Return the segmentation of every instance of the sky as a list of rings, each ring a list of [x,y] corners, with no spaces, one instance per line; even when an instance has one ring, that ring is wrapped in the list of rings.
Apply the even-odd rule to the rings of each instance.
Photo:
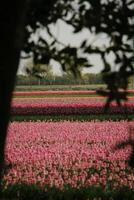
[[[106,35],[99,34],[98,36],[95,36],[88,31],[90,30],[85,29],[81,32],[76,34],[73,34],[73,27],[65,24],[63,21],[59,20],[54,27],[54,25],[51,25],[51,28],[50,26],[52,32],[58,40],[66,45],[75,46],[75,47],[79,47],[83,40],[88,39],[88,44],[92,44],[96,46],[102,46],[106,45],[107,46],[109,42],[108,37],[107,39]],[[91,67],[82,71],[85,73],[99,73],[103,68],[103,64],[99,56],[95,55],[90,55],[89,57],[88,55],[89,62],[91,65],[92,63],[94,67]],[[51,60],[50,65],[52,66],[53,72],[53,73],[57,75],[61,75],[62,73],[61,67],[58,63],[53,60]],[[19,69],[18,71],[19,73],[23,71],[23,67],[26,65],[27,61],[28,60],[22,61],[21,59]],[[48,38],[48,40],[51,40],[47,34],[45,30],[37,33],[46,38]],[[111,61],[114,59],[113,55],[110,55],[109,58],[110,62]],[[35,35],[35,39],[36,41],[36,37]],[[60,44],[59,47],[60,49]]]

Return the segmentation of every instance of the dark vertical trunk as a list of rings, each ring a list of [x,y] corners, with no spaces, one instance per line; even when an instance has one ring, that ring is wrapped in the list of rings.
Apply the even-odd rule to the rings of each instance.
[[[2,171],[4,163],[4,147],[5,147],[7,131],[10,114],[10,105],[12,94],[13,89],[14,87],[16,74],[18,66],[19,60],[19,56],[22,42],[22,38],[24,27],[24,18],[26,6],[26,0],[6,0],[1,2],[0,9],[0,184],[1,186],[2,175]]]

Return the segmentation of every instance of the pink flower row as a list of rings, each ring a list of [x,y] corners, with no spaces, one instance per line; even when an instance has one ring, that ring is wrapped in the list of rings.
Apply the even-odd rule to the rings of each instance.
[[[30,103],[18,103],[16,102],[12,104],[12,106],[11,113],[14,115],[50,115],[57,114],[55,115],[62,114],[68,115],[71,114],[81,114],[79,115],[86,114],[99,114],[103,113],[105,103],[103,102],[89,102],[65,103],[61,103],[63,102],[55,103],[42,103],[38,102]],[[134,102],[130,102],[126,104],[128,106],[126,107],[120,107],[113,103],[110,108],[108,112],[112,114],[125,114],[126,112],[129,114],[134,114]]]
[[[69,102],[73,103],[78,102],[93,102],[102,101],[106,101],[106,99],[102,97],[92,97],[94,96],[90,97],[92,96],[86,97],[71,97],[67,96],[69,97],[44,97],[43,98],[41,97],[37,98],[39,97],[35,98],[30,97],[26,98],[27,97],[22,98],[24,97],[20,98],[22,97],[17,98],[13,98],[13,103],[18,103],[16,102],[23,103],[33,103],[35,102],[38,103],[36,102],[41,103],[56,103],[61,102],[59,103],[64,102],[69,103]]]
[[[84,97],[86,96],[80,97],[81,96],[77,97],[71,97],[67,96],[69,97],[35,97],[37,98],[30,97],[26,98],[26,97],[13,98],[13,103],[18,103],[16,102],[23,103],[35,103],[33,102],[40,103],[59,103],[64,102],[69,103],[82,102],[80,103],[85,102],[106,102],[106,98],[101,96],[97,96],[97,97],[92,96]],[[132,96],[131,96],[127,99],[129,99],[129,102],[133,102],[134,101],[134,97]]]
[[[49,94],[47,95],[52,94],[94,94],[97,92],[94,90],[82,90],[78,91],[80,90],[72,91],[74,90],[70,91],[53,91],[49,90],[51,91],[15,91],[14,94],[17,95],[42,95]]]
[[[64,91],[53,91],[49,90],[51,91],[15,91],[14,94],[17,95],[43,95],[48,94],[46,95],[53,94],[58,94],[56,95],[61,94],[96,94],[96,91],[94,90],[78,90]],[[134,90],[128,90],[129,93],[134,93]]]
[[[117,144],[124,142],[125,143],[130,137],[130,126],[134,128],[134,122],[128,123],[124,121],[120,122],[70,122],[57,122],[59,123],[37,122],[23,122],[19,123],[15,122],[9,126],[5,155],[6,159],[6,165],[7,165],[4,177],[5,186],[9,184],[13,184],[19,182],[30,184],[37,184],[41,186],[49,185],[50,186],[55,186],[61,189],[66,185],[69,185],[75,187],[94,185],[102,185],[105,189],[109,189],[109,187],[115,188],[124,185],[134,188],[134,171],[126,164],[132,151],[131,146],[127,145],[123,148],[119,149],[116,148]]]

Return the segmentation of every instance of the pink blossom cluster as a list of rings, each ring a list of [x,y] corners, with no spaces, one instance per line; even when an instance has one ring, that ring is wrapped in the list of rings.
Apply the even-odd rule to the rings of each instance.
[[[13,122],[9,127],[5,153],[6,165],[4,180],[5,185],[17,183],[36,184],[40,186],[55,186],[61,189],[68,185],[74,187],[88,186],[91,185],[102,186],[106,189],[119,187],[125,185],[134,188],[134,171],[128,166],[127,162],[132,151],[132,147],[128,145],[123,148],[117,149],[116,145],[122,142],[126,142],[130,138],[129,126],[134,127],[134,122],[128,123],[124,121],[119,122],[54,122],[20,122],[22,123]]]
[[[11,113],[14,115],[54,115],[52,114],[58,115],[62,114],[66,115],[75,114],[81,115],[86,114],[99,114],[103,113],[105,103],[103,102],[61,102],[55,103],[56,102],[51,103],[53,102],[46,103],[48,102],[44,102],[22,103],[16,102],[12,104],[12,106]],[[111,105],[108,112],[111,114],[123,114],[127,113],[130,114],[134,114],[134,102],[130,102],[126,104],[127,106],[123,107],[125,106],[120,107],[118,106],[114,103]]]

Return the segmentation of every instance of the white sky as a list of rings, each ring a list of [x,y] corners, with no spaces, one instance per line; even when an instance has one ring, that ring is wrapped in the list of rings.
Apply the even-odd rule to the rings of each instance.
[[[52,32],[59,41],[67,45],[78,47],[79,47],[82,42],[84,39],[88,39],[88,44],[91,44],[101,46],[108,45],[109,41],[106,37],[106,36],[101,34],[101,35],[96,36],[96,37],[90,33],[87,29],[85,29],[81,32],[74,35],[73,32],[73,27],[70,26],[65,24],[63,21],[59,20],[56,24],[55,26],[51,26],[51,30]],[[92,56],[88,56],[89,60],[90,60],[90,64],[92,64],[95,66],[84,70],[83,71],[85,72],[96,73],[100,72],[103,68],[103,65],[101,60],[99,56],[95,55],[90,55]],[[54,74],[60,75],[62,74],[61,70],[61,66],[56,62],[53,60],[52,59],[50,64],[52,65]],[[49,39],[47,40],[50,40],[49,36],[47,35],[45,31],[39,32],[38,30],[38,34],[40,34],[44,37]],[[26,61],[21,61],[19,71],[22,71],[23,65],[24,67]],[[114,59],[113,55],[110,55],[109,58],[110,62],[111,61]],[[61,48],[60,44],[58,47]]]

